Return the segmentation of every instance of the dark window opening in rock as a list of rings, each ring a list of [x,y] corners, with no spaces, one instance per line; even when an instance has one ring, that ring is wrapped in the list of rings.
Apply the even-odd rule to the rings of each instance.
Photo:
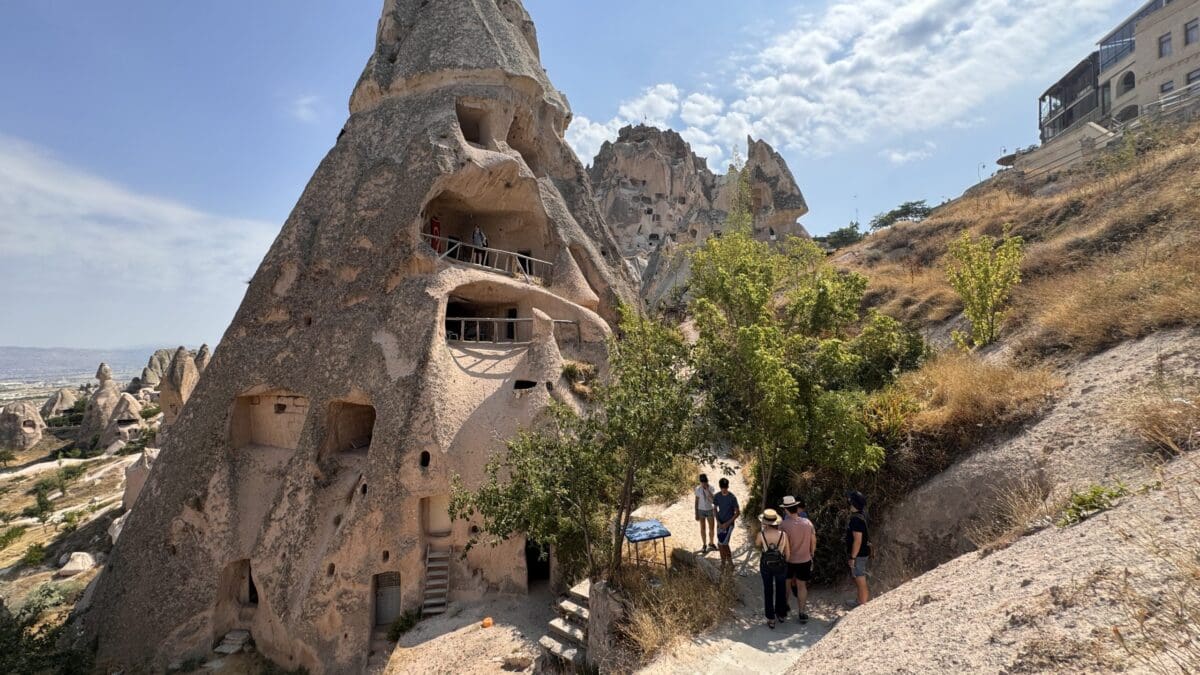
[[[661,237],[659,233],[652,233],[648,236],[649,240],[655,242],[660,241]]]
[[[648,208],[643,212],[647,215],[652,215],[654,212],[652,208]]]
[[[527,116],[519,114],[512,122],[505,142],[514,150],[518,152],[535,177],[540,177],[544,175],[540,163],[540,158],[536,150],[537,146],[531,122]]]
[[[478,535],[481,531],[478,525],[472,525],[470,528],[470,533],[473,535]]]
[[[401,616],[401,580],[399,572],[386,572],[373,576],[374,598],[374,626],[389,626]]]
[[[310,316],[305,316],[303,319],[304,325],[307,327],[312,325],[312,317]]]
[[[326,430],[327,438],[325,445],[327,453],[366,453],[371,444],[376,417],[374,406],[344,401],[335,401],[329,405],[328,421]]]
[[[447,302],[445,325],[445,334],[448,342],[503,344],[525,343],[531,339],[532,319],[520,319],[518,307],[504,303],[478,303],[459,298],[453,298]]]
[[[553,392],[554,388],[554,386],[552,382],[547,381],[545,384],[546,388],[548,392]]]
[[[333,563],[329,563],[326,570],[327,574],[327,576],[333,576],[335,572],[335,564]]]
[[[521,380],[519,379],[515,381],[513,386],[514,390],[526,390],[534,388],[536,386],[536,382],[528,380]]]
[[[460,102],[455,105],[458,122],[464,139],[469,143],[482,146],[485,142],[483,138],[483,131],[486,117],[486,113],[482,108],[469,107]]]
[[[419,462],[421,468],[427,468],[430,466],[431,458],[431,454],[427,451],[422,451],[420,455]]]
[[[309,403],[307,398],[287,391],[278,391],[273,393],[237,397],[234,401],[230,425],[230,442],[234,449],[253,447],[292,449],[297,448],[307,414]]]
[[[118,427],[123,429],[138,425],[138,420],[131,418],[123,418],[117,420]],[[32,421],[26,421],[24,425],[28,428],[35,428]]]
[[[437,537],[442,537],[450,535],[452,530],[452,522],[449,512],[449,495],[438,495],[420,499],[420,508],[423,532],[428,536]]]
[[[537,542],[527,539],[525,546],[525,556],[527,568],[527,584],[532,585],[539,582],[548,582],[551,576],[549,553],[548,549]]]
[[[252,574],[248,568],[247,573],[247,584],[248,582],[247,594],[248,604],[254,606],[258,605],[259,601],[259,597],[258,590],[254,582]]]
[[[390,556],[390,551],[386,550],[384,550],[382,554],[382,558],[383,562],[387,562],[389,560]]]
[[[533,272],[531,259],[533,254],[531,249],[520,249],[515,252],[518,254],[517,265],[527,274],[532,274]]]
[[[26,420],[22,422],[22,427],[26,429],[32,430],[36,430],[36,423],[32,420]],[[118,422],[119,425],[123,424],[124,420]]]
[[[360,491],[362,495],[366,495],[368,491],[368,485],[364,483],[361,487]]]
[[[228,563],[221,573],[218,584],[217,613],[235,613],[238,608],[252,608],[257,606],[259,602],[259,593],[253,577],[249,558]]]
[[[340,525],[342,521],[342,516],[339,514],[334,517],[333,523],[335,527],[340,526]]]

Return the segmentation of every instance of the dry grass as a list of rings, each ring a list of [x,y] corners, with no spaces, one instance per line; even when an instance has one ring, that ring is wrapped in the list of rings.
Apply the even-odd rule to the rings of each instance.
[[[1131,396],[1120,404],[1120,413],[1123,421],[1148,443],[1169,456],[1176,456],[1188,451],[1200,449],[1200,383],[1192,382],[1173,383],[1164,381]]]
[[[700,568],[676,564],[668,574],[656,573],[643,567],[624,566],[616,582],[627,602],[627,613],[620,631],[632,648],[638,661],[645,663],[661,650],[681,639],[692,637],[729,617],[736,597],[732,578],[725,574],[716,585]]]
[[[1004,428],[1035,416],[1043,410],[1056,390],[1062,386],[1062,380],[1047,370],[1039,368],[1029,369],[987,363],[975,356],[956,352],[947,352],[927,362],[919,369],[903,375],[896,383],[897,388],[918,402],[919,410],[910,420],[912,430],[918,433],[963,443],[967,443],[996,428]]]
[[[1057,192],[1040,196],[1028,194],[1040,185],[1022,185],[1013,173],[941,207],[922,223],[906,223],[872,235],[840,257],[844,264],[870,277],[866,302],[895,317],[930,327],[958,314],[962,305],[945,280],[943,260],[949,242],[961,233],[999,235],[1007,225],[1028,245],[1022,269],[1024,281],[1013,293],[1013,311],[1006,323],[1006,332],[1027,335],[1023,346],[1037,353],[1061,350],[1086,354],[1163,327],[1200,324],[1200,293],[1196,293],[1200,255],[1200,132],[1199,124],[1182,130],[1156,129],[1146,146],[1152,149],[1129,162],[1082,168],[1057,180]]]
[[[983,521],[975,523],[967,529],[966,535],[984,555],[1006,548],[1022,536],[1052,523],[1054,515],[1060,510],[1060,505],[1048,500],[1050,489],[1035,479],[1026,477],[996,491],[988,514]]]

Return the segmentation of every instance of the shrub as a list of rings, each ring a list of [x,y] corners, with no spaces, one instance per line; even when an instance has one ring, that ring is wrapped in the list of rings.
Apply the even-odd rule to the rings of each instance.
[[[1058,511],[1057,506],[1047,503],[1048,491],[1045,486],[1031,478],[1025,478],[998,490],[995,494],[990,510],[983,520],[969,527],[966,534],[973,544],[985,554],[1005,548],[1032,528],[1048,525],[1053,514]]]
[[[949,282],[962,300],[965,314],[971,325],[970,338],[956,331],[953,339],[961,347],[980,347],[992,343],[997,338],[1010,294],[1020,279],[1023,239],[1008,234],[998,241],[986,235],[974,239],[965,231],[959,239],[950,244],[948,254],[949,260],[947,270]]]
[[[10,449],[2,449],[0,452],[0,464],[7,468],[9,464],[17,459],[15,452]]]
[[[74,510],[64,512],[62,522],[62,531],[65,533],[69,533],[75,531],[78,527],[82,516],[81,512]]]
[[[1113,507],[1118,499],[1128,494],[1128,490],[1121,482],[1112,487],[1107,487],[1100,485],[1093,485],[1081,492],[1073,491],[1057,523],[1061,528],[1078,523],[1098,513]]]
[[[628,610],[617,630],[634,649],[636,658],[642,662],[649,661],[652,656],[677,640],[694,636],[727,618],[731,613],[736,597],[733,576],[724,573],[716,584],[703,571],[688,565],[674,565],[666,575],[655,574],[644,567],[626,567],[613,582],[626,601]]]
[[[404,613],[394,621],[388,628],[387,637],[388,640],[394,642],[399,641],[400,637],[416,626],[421,620],[421,611],[414,609]]]
[[[142,419],[147,420],[151,419],[157,415],[161,412],[161,406],[149,406],[142,409],[140,415]]]
[[[1200,386],[1194,385],[1162,383],[1132,397],[1120,408],[1126,423],[1134,429],[1142,438],[1167,455],[1176,456],[1188,451],[1200,449]]]
[[[565,361],[562,370],[562,375],[570,384],[572,391],[586,401],[591,401],[593,394],[593,386],[597,373],[596,367],[592,364],[579,361]]]
[[[35,543],[28,547],[22,556],[19,562],[22,566],[32,567],[40,565],[45,561],[46,555],[46,551],[45,546],[39,543]]]
[[[868,431],[873,439],[884,446],[893,448],[901,444],[907,436],[910,429],[911,419],[920,409],[919,403],[908,393],[898,388],[890,387],[874,393],[868,398],[864,411],[864,419]]]
[[[26,530],[25,526],[9,526],[0,536],[0,550],[5,549],[24,534]]]

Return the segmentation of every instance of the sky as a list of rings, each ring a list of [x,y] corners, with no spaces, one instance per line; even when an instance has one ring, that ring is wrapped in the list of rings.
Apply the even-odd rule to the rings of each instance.
[[[348,115],[347,99],[372,49],[381,0],[209,0],[197,4],[154,0],[7,0],[0,27],[0,345],[106,348],[219,342],[259,262]],[[786,159],[811,208],[801,223],[818,235],[912,199],[944,202],[991,173],[1002,152],[1036,142],[1037,97],[1140,4],[1126,0],[743,0],[737,3],[702,0],[524,0],[537,26],[543,62],[555,86],[567,95],[575,116],[566,137],[585,164],[625,124],[641,122],[674,128],[720,173],[748,135],[768,140]]]

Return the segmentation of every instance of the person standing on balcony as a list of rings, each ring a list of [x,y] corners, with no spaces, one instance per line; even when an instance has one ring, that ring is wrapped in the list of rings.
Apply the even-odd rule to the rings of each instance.
[[[441,235],[441,224],[439,219],[437,216],[433,216],[430,221],[430,231],[432,239],[432,246],[436,253],[440,255],[442,243],[440,239]]]
[[[473,262],[477,264],[484,264],[485,260],[484,253],[486,246],[486,236],[478,224],[474,228],[472,235],[473,257]]]

